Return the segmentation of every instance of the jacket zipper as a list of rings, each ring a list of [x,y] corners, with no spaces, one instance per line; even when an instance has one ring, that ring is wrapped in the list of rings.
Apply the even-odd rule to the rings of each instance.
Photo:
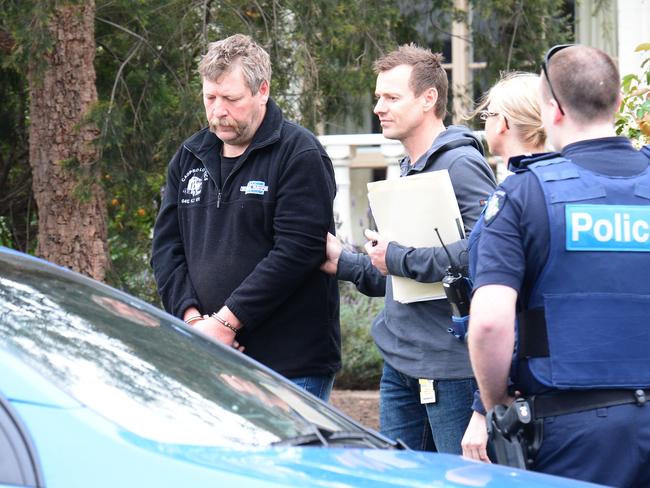
[[[217,208],[220,208],[220,204],[223,190],[225,186],[225,184],[235,171],[240,169],[243,165],[249,154],[254,150],[265,147],[275,141],[271,142],[266,142],[255,147],[251,148],[251,150],[246,154],[246,158],[243,160],[238,161],[230,175],[229,174],[222,183],[222,188],[218,189],[217,202]],[[202,158],[201,158],[191,149],[184,144],[185,149],[189,151],[194,157],[200,161],[202,165],[206,168],[206,171],[210,174]]]
[[[218,189],[217,202],[217,208],[220,208],[220,204],[223,190],[225,189],[225,185],[235,172],[239,170],[243,165],[248,157],[248,154],[244,160],[240,160],[236,163],[231,172],[225,179],[222,183],[222,188]]]

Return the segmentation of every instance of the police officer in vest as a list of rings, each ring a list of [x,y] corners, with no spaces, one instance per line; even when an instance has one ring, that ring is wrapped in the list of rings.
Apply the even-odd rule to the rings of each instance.
[[[515,395],[527,398],[538,435],[536,452],[529,452],[533,470],[615,486],[650,486],[650,366],[650,156],[635,149],[628,139],[616,136],[613,123],[619,103],[619,73],[611,58],[600,50],[581,45],[559,45],[549,50],[544,60],[539,89],[542,120],[551,144],[562,151],[536,158],[502,184],[489,200],[484,216],[485,222],[480,241],[468,339],[472,364],[486,408],[512,404]]]

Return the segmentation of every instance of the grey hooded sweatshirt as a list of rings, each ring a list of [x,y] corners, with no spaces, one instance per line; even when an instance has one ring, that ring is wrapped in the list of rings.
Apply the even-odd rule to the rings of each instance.
[[[451,325],[450,308],[447,300],[435,300],[405,304],[395,301],[392,292],[391,275],[411,278],[421,282],[440,282],[450,262],[442,247],[422,248],[407,247],[391,242],[388,246],[386,257],[389,276],[384,278],[372,265],[367,254],[344,251],[339,259],[337,279],[353,282],[360,291],[369,296],[385,296],[385,305],[372,324],[372,335],[385,361],[397,370],[411,377],[440,380],[468,378],[472,376],[467,347],[447,331]],[[448,169],[465,227],[467,237],[479,216],[484,202],[496,186],[494,174],[484,158],[482,145],[468,128],[461,126],[450,126],[433,141],[431,148],[412,165],[407,155],[400,163],[401,176],[405,177],[432,171]],[[446,244],[456,264],[467,262],[467,238]],[[434,209],[421,209],[403,208],[405,215],[409,212],[434,211]]]

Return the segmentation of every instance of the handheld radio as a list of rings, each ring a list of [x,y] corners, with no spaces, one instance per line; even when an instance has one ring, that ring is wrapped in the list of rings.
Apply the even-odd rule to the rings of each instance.
[[[454,262],[439,233],[438,228],[434,229],[449,259],[450,265],[447,269],[445,275],[442,280],[442,285],[451,308],[452,319],[453,325],[447,330],[458,339],[463,341],[467,332],[471,297],[471,285],[465,271],[462,267],[455,265]]]

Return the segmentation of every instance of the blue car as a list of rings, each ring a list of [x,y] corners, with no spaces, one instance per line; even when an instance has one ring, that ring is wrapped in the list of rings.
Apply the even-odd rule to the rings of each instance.
[[[595,486],[570,480],[468,461],[456,456],[411,451],[364,427],[239,352],[208,339],[161,310],[103,284],[41,260],[0,247],[0,486],[121,488],[136,487],[395,487],[568,487]]]

